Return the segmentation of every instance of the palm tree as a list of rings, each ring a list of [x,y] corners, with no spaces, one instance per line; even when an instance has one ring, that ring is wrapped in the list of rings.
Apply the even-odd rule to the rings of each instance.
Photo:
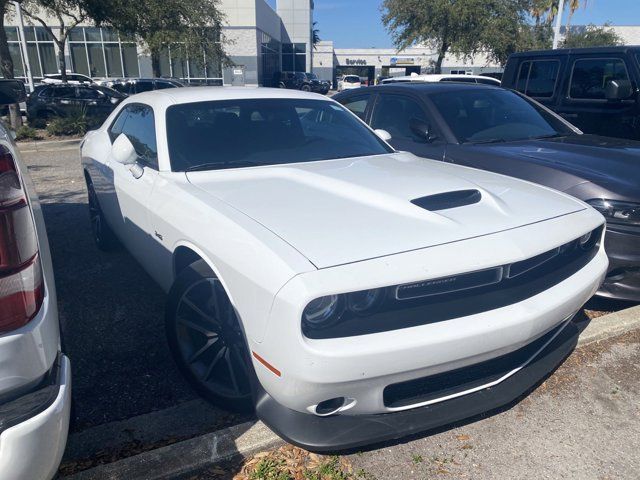
[[[320,36],[319,35],[319,29],[315,27],[317,26],[317,21],[314,21],[312,25],[312,44],[315,51],[317,45],[321,40]]]
[[[532,3],[531,14],[534,18],[538,26],[542,20],[548,23],[552,23],[558,13],[559,9],[560,1],[563,1],[568,8],[569,11],[565,28],[565,37],[569,37],[572,17],[576,10],[582,6],[586,8],[588,0],[534,0]]]

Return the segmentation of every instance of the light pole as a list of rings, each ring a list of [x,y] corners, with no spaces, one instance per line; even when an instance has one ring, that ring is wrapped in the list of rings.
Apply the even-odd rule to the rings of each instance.
[[[31,73],[29,56],[26,41],[23,18],[19,2],[14,0],[14,6],[16,10],[18,19],[20,36],[20,46],[24,60],[25,74],[26,75],[30,92],[33,92],[34,89],[33,78]]]
[[[555,23],[554,30],[553,45],[553,49],[557,49],[559,44],[560,36],[560,31],[562,20],[565,0],[559,0],[558,10]]]

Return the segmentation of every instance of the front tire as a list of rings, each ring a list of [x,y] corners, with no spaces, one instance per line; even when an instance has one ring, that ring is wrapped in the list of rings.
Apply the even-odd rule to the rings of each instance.
[[[311,87],[308,85],[303,85],[301,88],[301,90],[305,92],[309,92],[311,91]]]
[[[250,362],[247,347],[236,312],[219,280],[203,260],[199,260],[188,267],[178,275],[169,293],[165,315],[165,324],[168,343],[177,366],[194,390],[207,400],[225,409],[240,412],[252,411],[253,406],[250,379]]]

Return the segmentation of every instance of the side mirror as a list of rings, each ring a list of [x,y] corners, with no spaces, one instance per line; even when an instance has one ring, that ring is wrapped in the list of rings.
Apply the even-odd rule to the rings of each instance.
[[[380,137],[383,141],[387,142],[391,140],[392,138],[391,134],[387,131],[382,129],[377,129],[373,131],[378,135],[379,139]]]
[[[26,98],[25,84],[19,80],[8,80],[2,79],[0,82],[0,105],[8,105],[23,102]]]
[[[605,90],[605,98],[608,100],[621,100],[629,98],[632,94],[632,88],[630,80],[612,80],[606,83]]]
[[[120,134],[113,143],[112,148],[112,156],[118,163],[129,166],[137,163],[138,155],[133,145],[129,139],[125,134]]]
[[[410,121],[409,125],[411,132],[415,135],[421,140],[427,143],[431,143],[439,138],[433,131],[430,125],[424,121],[414,117]]]

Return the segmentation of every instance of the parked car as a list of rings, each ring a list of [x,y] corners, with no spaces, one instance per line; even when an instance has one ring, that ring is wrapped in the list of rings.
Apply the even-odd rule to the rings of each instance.
[[[413,74],[408,76],[392,77],[385,79],[380,82],[382,84],[416,82],[425,82],[429,83],[436,82],[455,82],[490,85],[499,86],[501,81],[491,77],[479,75],[455,74],[425,74],[421,75]]]
[[[310,87],[310,91],[317,93],[323,94],[324,95],[328,93],[330,89],[330,82],[324,80],[320,80],[316,73],[312,73],[306,72],[305,75]]]
[[[70,417],[71,393],[71,372],[69,359],[61,352],[60,330],[53,273],[46,230],[39,201],[25,165],[8,129],[0,122],[0,388],[0,479],[50,479],[55,475],[65,448]],[[0,80],[0,104],[16,103],[24,98],[24,86],[20,81]]]
[[[26,111],[29,121],[39,118],[47,119],[57,117],[63,117],[79,109],[84,109],[86,115],[103,120],[127,95],[103,86],[91,85],[51,84],[37,86],[27,99]]]
[[[72,84],[91,84],[95,82],[92,78],[82,74],[74,73],[66,73],[67,83]],[[45,75],[41,82],[43,84],[58,84],[62,83],[62,75],[58,73],[59,74],[51,74]]]
[[[420,156],[505,174],[544,185],[570,194],[590,204],[604,214],[608,221],[606,247],[610,262],[610,271],[599,293],[604,297],[640,302],[640,142],[584,134],[552,112],[518,93],[495,87],[446,84],[395,84],[339,95],[334,98],[373,127],[390,131],[392,146]]]
[[[187,379],[205,397],[229,409],[255,408],[258,416],[288,441],[312,450],[334,450],[399,437],[487,411],[519,397],[558,364],[575,345],[577,330],[571,318],[599,287],[608,265],[602,242],[604,220],[598,212],[575,198],[520,180],[395,152],[384,140],[385,132],[375,133],[336,102],[308,93],[271,89],[182,89],[169,96],[151,92],[126,99],[99,129],[87,134],[80,149],[98,246],[108,249],[117,238],[168,293],[166,316],[167,337],[176,362]]]
[[[155,90],[186,87],[183,83],[175,79],[165,78],[127,78],[123,79],[110,79],[100,82],[101,85],[111,88],[119,92],[129,95]]]
[[[306,72],[279,72],[275,74],[275,84],[278,88],[299,90],[306,91],[312,91],[311,79],[307,77]]]
[[[502,81],[502,86],[520,91],[556,112],[586,133],[640,140],[640,46],[630,46],[574,49],[527,52],[511,55],[507,63]]]
[[[345,90],[349,90],[359,88],[363,85],[362,84],[360,77],[356,75],[346,75],[338,80],[338,92],[341,92]]]

